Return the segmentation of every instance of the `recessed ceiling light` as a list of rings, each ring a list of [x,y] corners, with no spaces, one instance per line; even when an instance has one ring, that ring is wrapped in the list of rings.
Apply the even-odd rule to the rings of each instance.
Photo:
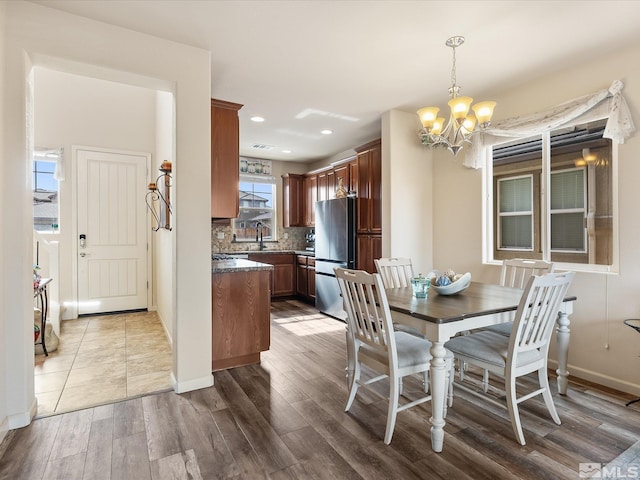
[[[329,135],[333,133],[333,131],[329,129],[326,129],[321,131],[321,133],[324,135]]]
[[[286,153],[287,154],[292,153],[292,151],[287,149],[283,150],[282,149],[282,153]]]
[[[251,121],[259,123],[262,122],[263,122],[266,120],[262,117],[258,116],[254,116],[250,118]]]

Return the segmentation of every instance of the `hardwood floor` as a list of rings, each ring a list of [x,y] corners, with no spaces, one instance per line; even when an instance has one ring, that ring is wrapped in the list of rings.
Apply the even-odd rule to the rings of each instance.
[[[580,462],[606,466],[610,478],[633,478],[634,472],[640,473],[640,405],[624,406],[631,396],[571,382],[567,397],[553,394],[563,425],[554,425],[540,399],[531,399],[520,406],[527,446],[520,446],[514,437],[507,412],[457,389],[453,407],[448,412],[443,453],[435,453],[430,449],[429,402],[399,414],[392,442],[388,447],[382,442],[386,419],[386,402],[367,392],[359,393],[349,414],[344,412],[346,397],[344,324],[318,313],[315,309],[293,300],[272,304],[272,349],[262,354],[262,364],[215,372],[215,386],[181,395],[167,392],[35,420],[30,426],[10,432],[0,447],[0,479],[376,479],[578,479]],[[418,378],[405,381],[405,394],[410,398],[422,388]]]

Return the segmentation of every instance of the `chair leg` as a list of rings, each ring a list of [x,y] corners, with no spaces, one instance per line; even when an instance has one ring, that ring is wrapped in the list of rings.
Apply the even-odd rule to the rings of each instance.
[[[361,371],[359,362],[356,359],[354,367],[354,371],[351,380],[350,379],[349,394],[348,399],[345,407],[345,411],[349,410],[354,400],[359,386],[358,382],[360,378],[360,373]]]
[[[525,445],[525,442],[520,420],[516,394],[516,378],[507,378],[505,381],[505,390],[508,409],[512,425],[512,427],[516,437],[521,445]]]
[[[538,375],[540,388],[544,389],[542,392],[545,404],[552,418],[556,424],[560,425],[561,421],[556,410],[551,393],[549,387],[548,378],[545,367],[538,370]]]
[[[448,391],[448,406],[451,407],[453,406],[453,385],[455,377],[455,361],[456,360],[452,359],[449,368]]]
[[[397,413],[399,393],[402,383],[402,378],[396,378],[393,374],[390,378],[390,390],[388,411],[386,428],[384,440],[384,444],[390,444],[394,431]]]
[[[488,392],[489,386],[489,371],[485,369],[484,371],[483,369],[483,377],[482,384],[483,392],[486,393]]]
[[[423,390],[426,395],[427,393],[428,395],[430,386],[429,377],[429,372],[430,371],[426,370],[423,375]]]

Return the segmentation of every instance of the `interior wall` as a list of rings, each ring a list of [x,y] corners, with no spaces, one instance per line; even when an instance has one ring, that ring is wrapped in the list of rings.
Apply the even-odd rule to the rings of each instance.
[[[211,364],[210,227],[210,115],[211,65],[209,52],[68,14],[28,2],[2,2],[6,13],[3,88],[5,121],[3,152],[2,200],[5,205],[10,201],[13,208],[3,210],[4,224],[12,226],[9,236],[3,228],[2,270],[5,281],[4,296],[13,300],[0,305],[0,317],[5,319],[5,335],[0,341],[6,359],[11,359],[11,368],[4,367],[6,412],[9,428],[17,428],[28,424],[35,410],[35,398],[33,390],[33,338],[29,331],[29,319],[32,315],[31,266],[32,234],[30,153],[28,146],[32,132],[31,99],[27,84],[33,64],[41,66],[148,88],[181,93],[176,98],[176,161],[174,179],[176,198],[174,215],[172,275],[175,280],[175,295],[172,374],[175,390],[181,392],[212,385]],[[163,52],[153,56],[148,52]]]
[[[0,178],[5,178],[4,165],[6,160],[4,143],[5,119],[4,97],[5,87],[4,83],[0,88]],[[6,435],[8,428],[7,399],[5,394],[0,394],[0,443]],[[9,361],[7,348],[3,348],[0,357],[0,392],[7,392],[7,365]],[[0,78],[4,78],[5,60],[5,34],[0,34]],[[5,24],[6,6],[5,2],[0,2],[0,31],[4,32],[6,28]],[[0,274],[0,305],[6,305],[5,286],[5,276]],[[6,220],[4,195],[0,195],[0,221],[4,226]],[[3,339],[7,339],[6,319],[6,315],[0,315],[0,331]],[[0,235],[0,252],[4,252],[4,237],[8,229],[5,228]],[[4,255],[0,255],[0,271],[4,272],[5,268]]]
[[[72,237],[75,206],[72,197],[74,176],[72,152],[72,145],[141,153],[151,153],[154,158],[156,129],[155,92],[149,89],[43,68],[37,66],[34,70],[35,139],[34,144],[41,147],[64,148],[65,180],[60,182],[60,210],[59,233],[45,235],[59,241],[60,278],[53,279],[58,285],[62,320],[77,318],[75,272],[69,267],[74,264],[74,243],[76,239]]]
[[[434,214],[432,193],[433,189],[433,165],[432,154],[419,143],[416,133],[418,129],[417,115],[396,110],[384,113],[382,120],[382,169],[383,189],[382,193],[383,203],[383,257],[411,257],[415,273],[426,273],[433,269],[433,236]]]
[[[175,289],[174,278],[172,274],[175,265],[169,260],[173,258],[173,237],[170,231],[161,229],[150,234],[153,250],[152,273],[153,294],[152,305],[156,306],[158,315],[171,342],[172,342],[174,309],[174,293]],[[158,169],[163,161],[167,160],[175,164],[175,146],[173,141],[174,121],[174,95],[168,92],[156,92],[156,115],[155,136],[156,144],[155,148],[156,154],[152,161],[150,177],[150,181],[154,181],[160,173]],[[175,202],[171,198],[169,202]]]
[[[569,293],[577,296],[574,313],[571,317],[571,339],[568,370],[570,374],[630,393],[640,394],[640,336],[622,323],[625,318],[638,318],[640,310],[640,250],[637,245],[640,234],[640,217],[637,212],[640,196],[637,181],[640,176],[640,140],[638,132],[624,144],[619,146],[618,178],[620,274],[603,274],[578,272]],[[436,151],[434,155],[433,203],[434,207],[434,260],[436,268],[452,268],[456,271],[471,271],[473,280],[498,283],[500,266],[482,265],[482,170],[470,170],[461,166],[462,159],[454,159],[447,151]],[[625,86],[623,93],[629,104],[636,125],[640,124],[638,109],[640,105],[640,64],[636,61],[640,54],[640,46],[632,46],[602,58],[593,59],[587,63],[570,67],[565,70],[495,94],[491,98],[497,102],[495,120],[539,111],[577,97],[609,87],[613,80],[622,80]],[[551,359],[555,359],[555,342],[552,343]]]

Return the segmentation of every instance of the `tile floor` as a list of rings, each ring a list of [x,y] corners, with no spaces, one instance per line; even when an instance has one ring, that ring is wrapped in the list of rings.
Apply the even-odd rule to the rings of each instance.
[[[38,402],[37,417],[61,413],[133,397],[143,394],[171,389],[170,376],[172,361],[172,351],[159,318],[155,312],[137,312],[121,314],[79,318],[62,322],[59,348],[47,356],[35,355],[35,392]]]

